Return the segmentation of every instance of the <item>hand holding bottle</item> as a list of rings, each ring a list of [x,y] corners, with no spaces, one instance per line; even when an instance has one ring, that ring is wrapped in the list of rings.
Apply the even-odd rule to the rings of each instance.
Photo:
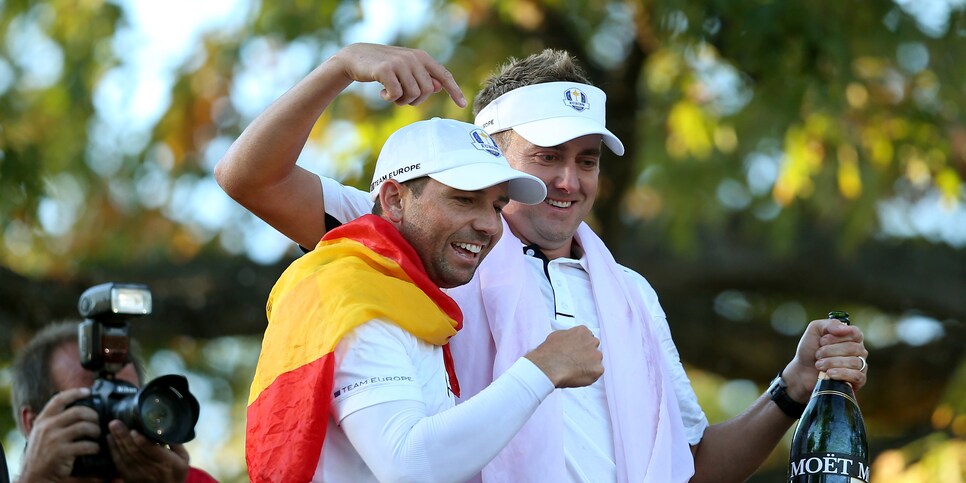
[[[830,318],[811,321],[799,342],[795,357],[785,368],[782,373],[787,384],[789,396],[796,401],[804,403],[808,400],[817,380],[819,371],[825,371],[831,379],[849,382],[856,391],[866,383],[867,364],[863,368],[863,361],[869,356],[864,344],[864,336],[858,328]]]
[[[865,426],[852,386],[847,381],[835,380],[820,366],[817,382],[793,436],[789,456],[788,481],[795,483],[853,483],[870,481],[869,454]],[[839,367],[832,365],[836,360],[845,358],[836,351],[843,348],[855,350],[856,341],[850,340],[842,327],[827,325],[827,332],[820,337],[817,354],[830,347],[839,346],[836,350],[825,350],[833,353],[824,357],[816,356],[816,366],[830,365],[829,370]],[[839,311],[829,312],[829,319],[838,319],[847,326],[849,322],[849,314]],[[866,364],[863,356],[858,370],[842,369],[839,373],[859,372],[863,383]],[[864,351],[860,339],[857,344]],[[829,343],[821,344],[827,338]]]

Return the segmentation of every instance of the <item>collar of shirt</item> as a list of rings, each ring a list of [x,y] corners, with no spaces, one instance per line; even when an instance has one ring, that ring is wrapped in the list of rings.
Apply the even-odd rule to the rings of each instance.
[[[571,257],[563,257],[553,260],[562,264],[573,265],[577,265],[585,271],[587,271],[586,261],[586,257],[583,256],[582,251],[575,240],[573,247]],[[539,246],[535,244],[523,245],[522,249],[524,254],[530,257],[538,259],[542,261],[545,274],[548,278],[550,277],[548,268],[551,261],[547,257]]]
[[[548,308],[554,311],[555,315],[554,329],[566,329],[578,323],[586,325],[594,331],[598,326],[595,304],[575,303],[579,300],[592,300],[592,291],[585,256],[578,259],[561,257],[550,261],[537,245],[527,245],[522,247],[524,253],[530,261],[528,265],[534,270],[539,270],[542,266],[544,276],[537,286],[538,291],[546,301]],[[538,265],[537,260],[543,262]]]

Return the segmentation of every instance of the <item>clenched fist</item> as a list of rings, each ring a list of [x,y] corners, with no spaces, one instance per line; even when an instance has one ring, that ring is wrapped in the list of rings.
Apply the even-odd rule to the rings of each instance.
[[[536,348],[525,356],[546,374],[557,388],[574,387],[580,387],[592,384],[603,374],[602,355],[599,349],[600,342],[586,326],[577,326],[569,329],[554,331]]]

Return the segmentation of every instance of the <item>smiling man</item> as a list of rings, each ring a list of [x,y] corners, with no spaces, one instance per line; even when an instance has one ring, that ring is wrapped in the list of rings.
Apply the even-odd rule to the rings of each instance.
[[[511,201],[502,209],[507,229],[469,283],[448,291],[461,307],[466,323],[451,345],[462,388],[461,402],[509,372],[520,358],[554,331],[584,328],[600,337],[606,373],[593,384],[550,394],[510,443],[481,472],[483,481],[630,481],[634,482],[743,481],[762,463],[802,410],[821,370],[858,388],[866,382],[862,332],[833,320],[814,320],[808,326],[791,361],[781,369],[770,389],[738,417],[710,426],[682,366],[656,293],[643,276],[618,264],[597,235],[584,222],[597,196],[601,145],[622,156],[624,147],[605,125],[605,93],[591,84],[566,52],[549,50],[509,63],[486,82],[475,100],[476,122],[503,149],[510,166],[538,177],[548,188],[544,201],[532,206]],[[368,194],[298,168],[295,155],[312,127],[304,120],[326,102],[323,95],[306,98],[301,117],[295,114],[274,119],[276,131],[294,133],[256,151],[229,153],[215,171],[223,188],[251,211],[303,246],[312,246],[324,232],[370,211]],[[385,86],[384,99],[401,104],[417,103],[443,88],[460,107],[466,104],[448,71],[423,52],[390,46],[350,46],[360,59],[370,55],[381,59],[367,70]]]
[[[541,180],[511,168],[497,145],[483,130],[464,122],[436,118],[403,127],[390,136],[381,150],[367,197],[373,212],[329,232],[314,248],[287,268],[273,288],[266,307],[269,320],[249,398],[246,445],[249,476],[253,482],[334,481],[460,481],[471,477],[497,454],[555,387],[576,387],[594,383],[603,371],[597,339],[584,327],[554,332],[520,357],[505,374],[457,408],[454,401],[461,393],[448,342],[464,324],[459,306],[442,290],[466,284],[503,234],[502,210],[508,203],[540,203],[547,193]],[[357,73],[367,51],[348,50],[316,69],[251,124],[228,155],[279,146],[270,139],[281,131],[270,123],[302,113],[305,92],[337,92],[354,80],[373,80]]]

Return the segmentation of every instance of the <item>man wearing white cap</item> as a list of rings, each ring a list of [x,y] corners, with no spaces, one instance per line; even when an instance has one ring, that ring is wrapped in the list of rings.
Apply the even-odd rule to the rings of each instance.
[[[328,232],[313,250],[287,268],[272,290],[267,306],[268,323],[249,399],[246,439],[246,457],[251,481],[462,481],[477,473],[509,440],[554,388],[592,384],[603,371],[597,339],[587,329],[556,331],[490,385],[457,408],[454,402],[461,392],[447,342],[462,327],[462,315],[456,303],[439,289],[464,285],[504,232],[500,212],[508,202],[535,203],[543,201],[547,190],[541,180],[511,168],[499,148],[485,132],[472,124],[436,118],[407,125],[389,137],[380,153],[369,190],[374,212]],[[308,82],[326,81],[324,72],[309,76]]]
[[[515,453],[549,431],[563,433],[563,464],[552,451],[540,451],[536,457],[563,471],[569,481],[743,481],[757,469],[802,411],[817,378],[818,368],[831,370],[834,378],[849,381],[858,389],[866,382],[862,331],[833,320],[811,321],[794,356],[771,385],[743,414],[722,423],[709,425],[684,372],[656,293],[642,276],[616,263],[598,238],[584,223],[596,195],[601,142],[619,156],[625,151],[621,142],[605,126],[605,93],[591,85],[566,52],[548,50],[504,66],[501,72],[487,80],[474,102],[477,123],[500,144],[512,166],[541,178],[548,186],[548,199],[537,205],[509,204],[503,215],[527,256],[524,284],[536,283],[542,295],[543,310],[553,330],[587,324],[600,338],[607,373],[592,386],[555,393],[508,446],[483,472],[484,477],[507,475],[529,478],[533,475],[514,468]],[[515,305],[485,294],[494,288],[499,266],[513,266],[520,255],[501,250],[512,241],[508,235],[477,273],[483,302],[454,293],[468,319],[511,311],[520,316],[533,309],[534,299],[523,297]],[[503,351],[510,339],[494,330],[493,377],[506,368],[514,351]],[[469,331],[454,341],[454,355],[460,364],[464,347],[485,346],[482,335]],[[467,372],[462,380],[469,394],[488,378],[486,373]],[[682,443],[693,455],[693,477],[683,457]],[[543,412],[560,398],[560,415]],[[491,355],[476,348],[473,356],[488,361]],[[460,365],[470,372],[485,364]],[[562,418],[562,430],[552,423]],[[333,212],[326,195],[326,209]],[[472,282],[461,290],[473,290]]]
[[[448,292],[459,303],[468,324],[451,343],[465,399],[505,372],[517,358],[553,330],[584,326],[600,337],[606,373],[591,386],[554,392],[540,407],[516,437],[482,472],[483,481],[741,481],[748,477],[769,454],[801,410],[817,378],[817,366],[860,388],[866,380],[857,356],[867,356],[859,330],[826,319],[811,322],[794,357],[766,393],[738,418],[710,426],[685,375],[655,292],[642,276],[616,263],[599,238],[584,223],[596,196],[602,143],[619,156],[624,146],[605,126],[605,93],[591,85],[565,52],[547,51],[509,64],[486,83],[476,99],[476,124],[492,136],[513,167],[542,179],[548,189],[547,199],[535,206],[511,202],[502,211],[510,232],[496,245],[471,282]],[[251,176],[226,176],[222,184],[242,180],[261,191],[241,200],[242,204],[303,246],[310,246],[324,230],[368,211],[365,194],[322,177],[322,201],[310,190],[320,182],[294,166],[294,159],[276,159],[270,165],[275,182]],[[384,98],[400,103],[418,102],[443,87],[460,107],[466,102],[450,84],[449,72],[417,51],[378,50],[400,62],[377,78],[386,88]],[[289,183],[301,178],[297,202],[279,199],[270,185]],[[226,162],[257,168],[254,158],[226,158]],[[324,206],[328,215],[309,213]]]

